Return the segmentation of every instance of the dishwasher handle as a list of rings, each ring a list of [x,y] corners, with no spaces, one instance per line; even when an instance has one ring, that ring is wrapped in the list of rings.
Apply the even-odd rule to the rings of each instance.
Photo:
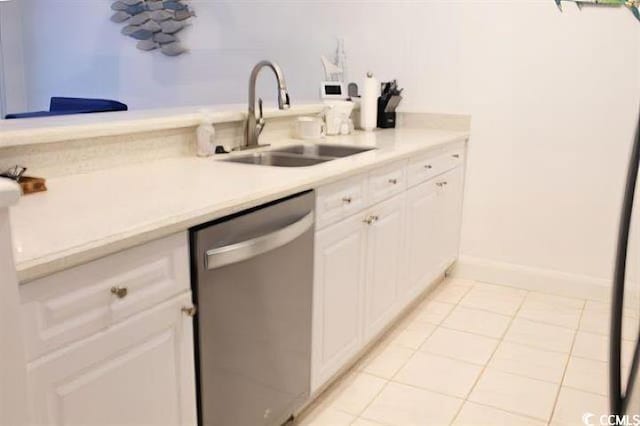
[[[314,213],[310,212],[300,220],[286,227],[265,235],[223,247],[207,250],[205,256],[205,266],[207,270],[211,270],[250,259],[283,246],[295,240],[311,228],[314,222]]]

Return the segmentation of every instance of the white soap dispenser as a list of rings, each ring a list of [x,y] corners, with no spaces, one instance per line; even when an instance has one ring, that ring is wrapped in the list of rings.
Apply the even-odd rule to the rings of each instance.
[[[215,152],[215,129],[213,126],[213,121],[209,116],[204,116],[201,121],[200,125],[197,129],[197,155],[201,157],[205,157],[212,156]]]

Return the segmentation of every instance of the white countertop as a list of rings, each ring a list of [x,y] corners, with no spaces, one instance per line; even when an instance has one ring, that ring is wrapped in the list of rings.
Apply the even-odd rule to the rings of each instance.
[[[20,189],[18,185],[12,181],[7,179],[0,179],[0,209],[6,208],[14,204],[19,201],[20,195]]]
[[[467,140],[469,132],[420,129],[396,129],[368,133],[358,132],[349,136],[328,138],[326,142],[378,147],[372,151],[306,168],[285,168],[238,164],[218,161],[221,157],[203,158],[177,158],[48,180],[48,192],[24,197],[11,210],[11,215],[17,270],[22,283],[155,239],[188,229],[193,226],[286,196],[377,167],[385,163],[414,156],[418,152],[437,148],[449,143]],[[302,143],[294,139],[282,143]]]

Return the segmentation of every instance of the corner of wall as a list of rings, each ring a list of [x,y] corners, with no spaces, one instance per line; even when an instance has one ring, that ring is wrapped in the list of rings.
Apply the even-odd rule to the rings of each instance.
[[[612,285],[609,280],[532,267],[489,260],[475,257],[461,256],[459,260],[451,272],[451,276],[471,280],[507,285],[532,291],[538,291],[568,297],[604,301],[609,299]]]

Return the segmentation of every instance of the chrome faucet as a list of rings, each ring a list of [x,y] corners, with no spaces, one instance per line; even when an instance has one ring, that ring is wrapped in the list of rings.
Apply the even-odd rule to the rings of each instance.
[[[241,150],[260,147],[258,140],[265,126],[265,121],[263,117],[263,101],[261,97],[258,101],[259,107],[259,117],[256,117],[255,105],[256,101],[256,86],[257,78],[261,70],[265,67],[272,69],[276,76],[278,85],[278,105],[280,110],[285,110],[290,108],[290,100],[286,85],[285,79],[281,69],[278,65],[270,61],[265,60],[258,63],[252,71],[249,83],[249,93],[248,116],[246,124],[245,137],[245,142],[244,146],[240,147]]]

